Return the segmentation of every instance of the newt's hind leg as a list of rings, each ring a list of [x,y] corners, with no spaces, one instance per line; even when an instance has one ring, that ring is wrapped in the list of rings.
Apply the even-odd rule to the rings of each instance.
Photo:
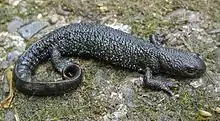
[[[164,35],[153,34],[149,35],[150,44],[151,43],[155,45],[161,46],[164,45],[166,40],[165,39],[165,35]]]
[[[166,80],[166,81],[159,79],[154,79],[153,80],[151,71],[148,67],[146,70],[146,72],[143,78],[144,86],[149,88],[161,90],[165,91],[167,93],[172,96],[174,95],[172,91],[171,92],[170,87],[172,87],[174,83],[171,81]]]
[[[62,75],[63,79],[67,80],[75,77],[79,75],[76,74],[79,74],[79,71],[81,71],[81,70],[78,64],[75,62],[70,58],[62,57],[60,53],[57,49],[53,49],[52,56],[52,63],[56,70]],[[81,72],[80,73],[81,74]]]

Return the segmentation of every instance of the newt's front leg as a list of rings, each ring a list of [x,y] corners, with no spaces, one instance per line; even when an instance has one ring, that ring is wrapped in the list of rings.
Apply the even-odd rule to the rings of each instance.
[[[172,91],[171,92],[170,87],[174,86],[173,85],[173,82],[171,81],[166,81],[168,80],[164,81],[166,80],[156,79],[152,78],[152,73],[149,67],[148,69],[147,67],[146,72],[143,78],[144,86],[149,88],[161,90],[165,91],[167,93],[172,96],[174,95]]]

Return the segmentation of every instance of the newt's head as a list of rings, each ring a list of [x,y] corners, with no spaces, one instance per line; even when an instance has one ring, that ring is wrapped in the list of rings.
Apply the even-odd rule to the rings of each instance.
[[[195,53],[187,52],[175,49],[172,49],[164,48],[159,52],[158,56],[159,54],[160,71],[163,73],[171,75],[169,76],[174,76],[178,78],[196,78],[201,77],[204,73],[206,69],[206,66],[200,55]]]

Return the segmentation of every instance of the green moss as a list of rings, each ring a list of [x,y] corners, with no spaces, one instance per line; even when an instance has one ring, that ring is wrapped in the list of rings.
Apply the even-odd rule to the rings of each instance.
[[[36,19],[36,15],[40,13],[48,12],[60,5],[71,12],[67,20],[72,20],[77,16],[81,16],[86,19],[101,21],[103,17],[116,15],[105,22],[113,22],[112,18],[116,18],[119,22],[130,25],[132,28],[132,34],[144,37],[146,37],[150,34],[154,33],[159,26],[163,30],[165,30],[176,26],[167,21],[163,20],[163,16],[172,11],[178,8],[186,8],[198,11],[204,14],[210,15],[213,21],[220,21],[220,12],[219,8],[220,4],[218,1],[210,1],[207,4],[207,0],[193,0],[195,1],[187,0],[137,0],[131,0],[124,2],[112,0],[102,1],[93,1],[77,2],[70,0],[71,2],[55,0],[49,0],[40,5],[39,5],[32,1],[27,1],[27,6],[25,6],[28,12],[22,13],[16,12],[12,14],[8,13],[1,14],[3,19],[0,20],[1,23],[5,23],[1,27],[7,27],[7,22],[10,21],[12,16],[17,15],[25,19]],[[112,105],[110,101],[103,100],[99,97],[103,92],[105,87],[98,87],[94,81],[95,75],[99,69],[103,70],[105,78],[105,81],[110,81],[107,83],[116,87],[123,84],[125,77],[131,73],[126,70],[120,69],[92,60],[86,60],[74,58],[76,60],[84,67],[84,79],[82,85],[77,90],[69,92],[63,96],[53,97],[42,97],[26,96],[21,93],[16,91],[16,95],[13,102],[13,105],[17,110],[20,120],[66,120],[101,120],[100,118],[109,113],[110,114],[115,111],[115,105]],[[174,120],[196,120],[197,114],[197,108],[204,108],[210,110],[209,108],[215,106],[220,103],[214,101],[201,91],[196,92],[197,96],[193,97],[184,87],[180,88],[180,94],[179,98],[173,101],[166,95],[162,92],[153,91],[149,89],[144,89],[141,87],[134,84],[132,87],[133,91],[134,89],[133,98],[134,107],[129,107],[127,117],[123,120],[157,120],[159,116],[164,115],[170,117]],[[0,121],[4,118],[5,111],[0,110]],[[106,6],[107,10],[103,12],[99,8],[101,2],[101,6]],[[29,46],[37,38],[33,38],[28,41]],[[13,8],[17,11],[19,8]],[[210,59],[214,59],[211,56]]]

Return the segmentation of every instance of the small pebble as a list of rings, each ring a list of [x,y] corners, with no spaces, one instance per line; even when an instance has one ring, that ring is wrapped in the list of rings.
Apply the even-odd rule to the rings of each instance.
[[[216,107],[215,112],[218,114],[220,114],[220,107]]]
[[[40,19],[44,16],[42,14],[38,14],[37,17],[37,19]]]
[[[203,110],[199,110],[199,114],[204,117],[211,117],[212,115],[212,114],[208,112]]]
[[[9,52],[7,56],[7,60],[10,62],[13,62],[11,61],[17,60],[17,59],[21,53],[21,52],[14,50],[16,51]]]
[[[199,13],[191,11],[186,9],[181,8],[179,9],[178,9],[169,13],[165,18],[165,19],[170,20],[176,21],[174,22],[176,23],[182,23],[186,22],[193,23],[201,21],[201,19]]]
[[[123,89],[119,90],[122,92],[123,96],[123,97],[125,101],[124,101],[127,106],[130,107],[135,107],[135,104],[133,102],[133,91],[131,85],[124,85],[126,86],[122,85],[125,86],[121,88]]]
[[[13,115],[15,115],[13,111],[9,110],[7,110],[5,114],[5,119],[4,117],[5,121],[15,121],[15,116]]]
[[[96,73],[94,78],[93,81],[96,86],[101,88],[106,86],[107,84],[106,80],[105,73],[102,69],[99,69]]]
[[[53,15],[49,17],[49,20],[50,24],[56,24],[58,20],[58,16],[57,15]]]
[[[15,18],[15,19],[10,22],[9,22],[8,26],[7,30],[8,28],[8,32],[12,32],[10,33],[16,32],[18,28],[19,28],[24,24],[22,20],[19,18]]]
[[[8,68],[9,64],[9,62],[4,60],[1,62],[0,63],[0,69],[4,69]]]
[[[6,2],[11,5],[16,6],[23,0],[7,0]]]
[[[19,5],[18,8],[18,10],[20,14],[24,14],[27,13],[28,9],[27,10],[26,6]]]
[[[63,10],[61,6],[58,6],[56,10],[56,11],[58,15],[67,16],[71,13],[68,11]]]
[[[220,33],[220,28],[216,28],[218,29],[213,29],[207,32],[210,34],[215,34]]]
[[[111,24],[105,24],[105,25],[115,29],[117,29],[127,33],[131,33],[131,26],[122,24],[120,23],[115,23]]]
[[[118,110],[113,113],[114,117],[114,120],[118,120],[126,116],[126,115],[128,111],[127,106],[123,104],[121,104],[116,107],[119,109],[116,109]]]
[[[143,78],[141,77],[139,78],[135,78],[133,82],[136,86],[141,87],[142,86],[144,82],[143,83]]]
[[[197,82],[197,80],[195,81],[189,82],[191,83],[189,84],[195,88],[201,87],[204,83],[202,79],[200,77],[200,80],[199,78]]]
[[[24,38],[26,39],[30,39],[32,37],[37,33],[48,25],[48,24],[41,21],[34,21],[32,22],[31,22],[25,25],[18,29],[18,33]]]
[[[170,121],[171,119],[169,116],[165,115],[161,115],[159,116],[157,121]]]
[[[216,66],[219,70],[220,68],[220,48],[218,47],[215,51]]]

